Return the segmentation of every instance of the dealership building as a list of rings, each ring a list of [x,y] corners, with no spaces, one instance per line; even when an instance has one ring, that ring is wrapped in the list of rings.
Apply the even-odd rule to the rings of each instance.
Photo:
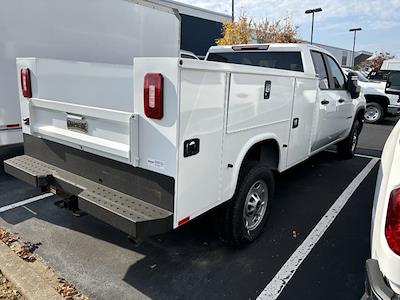
[[[319,47],[323,48],[331,53],[337,60],[342,66],[352,66],[352,57],[353,53],[352,50],[326,45],[317,43],[312,43],[315,45]],[[362,50],[363,51],[355,51],[355,60],[354,58],[355,65],[358,65],[366,60],[374,54],[371,52],[366,51]]]

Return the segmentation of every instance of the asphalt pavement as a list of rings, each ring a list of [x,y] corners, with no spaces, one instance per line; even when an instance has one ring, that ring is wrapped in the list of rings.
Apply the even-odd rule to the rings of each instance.
[[[270,218],[261,238],[247,248],[237,250],[233,249],[220,239],[212,223],[213,214],[207,214],[194,220],[174,231],[145,239],[139,243],[134,243],[123,233],[88,215],[78,217],[57,205],[58,197],[54,196],[0,213],[0,226],[19,233],[23,240],[42,243],[37,252],[48,264],[92,299],[141,299],[145,298],[162,299],[256,299],[271,281],[343,192],[372,159],[368,156],[379,157],[386,139],[397,119],[390,119],[379,125],[366,125],[360,138],[359,151],[362,155],[349,160],[339,160],[334,152],[325,151],[277,177],[276,193]],[[376,165],[351,196],[340,213],[315,245],[283,289],[278,299],[360,299],[364,288],[364,263],[370,252],[369,241],[371,210],[377,169]],[[42,194],[41,192],[0,171],[0,207]],[[22,147],[0,149],[0,160],[23,153]]]

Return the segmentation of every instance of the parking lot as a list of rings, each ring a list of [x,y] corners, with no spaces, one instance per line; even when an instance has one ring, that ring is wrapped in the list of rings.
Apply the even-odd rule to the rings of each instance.
[[[385,141],[397,119],[389,119],[379,125],[366,125],[360,139],[358,156],[350,160],[341,160],[331,151],[323,152],[278,177],[276,193],[270,218],[261,238],[245,249],[234,250],[218,237],[212,221],[212,213],[196,219],[175,231],[146,239],[138,243],[131,242],[125,234],[89,216],[75,216],[69,211],[58,206],[59,197],[51,196],[39,201],[5,211],[0,214],[0,225],[20,235],[22,239],[43,243],[36,252],[60,274],[70,281],[75,283],[79,290],[94,299],[135,299],[142,298],[165,299],[256,299],[273,280],[280,280],[277,274],[296,250],[306,239],[330,208],[374,157],[379,157]],[[369,240],[372,202],[378,165],[377,163],[350,195],[346,204],[317,243],[313,244],[302,263],[297,265],[287,285],[280,285],[280,299],[360,299],[364,288],[364,262],[370,255]],[[43,193],[0,171],[0,206],[4,207]],[[24,152],[20,146],[1,149],[1,160]]]

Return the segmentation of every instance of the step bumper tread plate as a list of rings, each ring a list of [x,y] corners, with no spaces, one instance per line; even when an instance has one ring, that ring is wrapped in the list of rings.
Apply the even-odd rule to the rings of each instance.
[[[23,155],[4,161],[4,167],[6,172],[34,186],[39,187],[54,186],[57,190],[61,190],[78,197],[78,207],[82,210],[99,219],[127,233],[133,237],[141,237],[161,233],[172,229],[173,216],[172,212],[146,202],[142,200],[120,192],[93,181],[51,165],[27,155]]]

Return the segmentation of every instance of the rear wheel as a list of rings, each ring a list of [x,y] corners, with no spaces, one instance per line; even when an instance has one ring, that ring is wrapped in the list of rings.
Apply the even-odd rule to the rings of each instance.
[[[237,189],[234,196],[226,208],[225,213],[225,236],[234,246],[242,246],[250,243],[259,237],[270,213],[270,205],[274,191],[274,181],[272,171],[268,166],[256,162],[247,163],[243,168],[240,175]]]
[[[366,112],[365,110],[364,118],[367,123],[377,123],[381,121],[384,117],[384,111],[383,107],[379,103],[373,102],[369,102],[368,104],[367,102]]]
[[[337,144],[337,152],[340,157],[344,159],[349,159],[353,157],[355,153],[357,146],[358,142],[358,138],[361,130],[361,123],[359,120],[355,120],[353,124],[352,128],[347,138]]]

